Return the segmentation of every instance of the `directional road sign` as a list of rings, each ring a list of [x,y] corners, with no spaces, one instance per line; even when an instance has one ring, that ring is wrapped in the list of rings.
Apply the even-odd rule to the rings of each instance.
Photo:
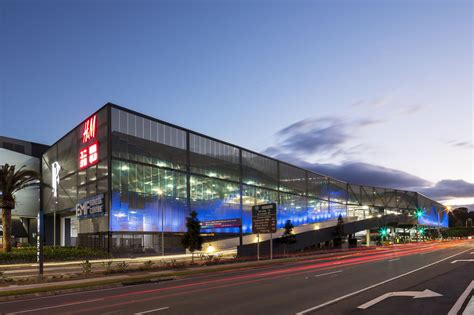
[[[276,233],[276,222],[277,224],[276,215],[276,203],[271,203],[269,204],[257,205],[252,207],[252,233],[256,234],[271,233]]]

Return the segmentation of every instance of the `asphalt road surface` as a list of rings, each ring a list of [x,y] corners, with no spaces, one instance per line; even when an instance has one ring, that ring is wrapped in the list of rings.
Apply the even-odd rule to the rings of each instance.
[[[448,314],[464,307],[471,297],[474,277],[474,241],[459,241],[458,242],[411,244],[335,255],[329,258],[315,258],[304,261],[274,265],[269,267],[250,268],[182,278],[177,280],[152,284],[140,285],[18,300],[0,303],[0,314],[164,314],[362,314]]]

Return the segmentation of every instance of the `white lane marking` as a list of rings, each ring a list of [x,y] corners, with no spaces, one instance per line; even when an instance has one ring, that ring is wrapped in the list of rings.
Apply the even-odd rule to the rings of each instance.
[[[408,291],[390,292],[382,295],[359,306],[357,307],[360,309],[366,309],[390,297],[397,296],[404,296],[413,297],[413,299],[423,298],[436,297],[442,296],[442,294],[437,293],[427,289],[423,290],[425,291]]]
[[[474,262],[474,259],[463,259],[459,260],[455,260],[450,263],[453,264],[459,262]]]
[[[133,314],[135,315],[139,315],[146,314],[152,312],[164,310],[169,309],[169,307],[161,307],[163,308],[159,308],[150,310],[137,313]]]
[[[424,266],[405,273],[383,281],[345,295],[308,309],[296,313],[296,315],[302,315],[315,310],[322,308],[326,306],[347,298],[368,290],[400,278],[429,267],[444,261],[465,253],[472,249],[468,249],[447,257],[437,261]]]
[[[11,315],[25,313],[38,311],[56,308],[58,308],[75,305],[93,302],[100,301],[104,300],[104,298],[99,298],[101,299],[95,299],[77,302],[70,303],[52,306],[45,307],[33,309],[26,310],[13,312],[12,313],[8,313],[5,315]]]
[[[400,260],[400,258],[397,258],[389,260],[389,262]]]
[[[457,315],[460,310],[464,302],[467,298],[471,292],[474,288],[474,279],[468,286],[455,303],[451,309],[448,313],[448,315]]]
[[[462,314],[463,315],[470,315],[474,314],[474,296],[471,296],[470,300],[466,306]]]
[[[341,271],[343,270],[338,270],[336,271],[331,272],[320,274],[314,275],[314,277],[319,277],[327,275],[335,274],[343,272]]]

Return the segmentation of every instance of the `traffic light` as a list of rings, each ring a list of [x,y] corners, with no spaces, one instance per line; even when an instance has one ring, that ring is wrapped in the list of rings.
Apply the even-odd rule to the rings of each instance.
[[[423,227],[419,227],[418,229],[418,233],[423,236],[425,232],[425,229]]]
[[[379,233],[382,237],[386,237],[388,233],[388,232],[386,227],[382,227],[381,229],[380,227]]]
[[[423,216],[423,210],[421,209],[417,209],[416,212],[416,216],[419,218]]]

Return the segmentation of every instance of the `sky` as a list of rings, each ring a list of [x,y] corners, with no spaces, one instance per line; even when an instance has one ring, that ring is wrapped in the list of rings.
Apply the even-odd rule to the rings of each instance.
[[[105,103],[112,102],[184,127],[342,179],[357,183],[418,190],[439,201],[455,205],[469,204],[474,210],[473,1],[446,1],[265,1],[211,0],[193,1],[113,1],[109,0],[57,1],[1,0],[0,8],[0,135],[51,144]]]

